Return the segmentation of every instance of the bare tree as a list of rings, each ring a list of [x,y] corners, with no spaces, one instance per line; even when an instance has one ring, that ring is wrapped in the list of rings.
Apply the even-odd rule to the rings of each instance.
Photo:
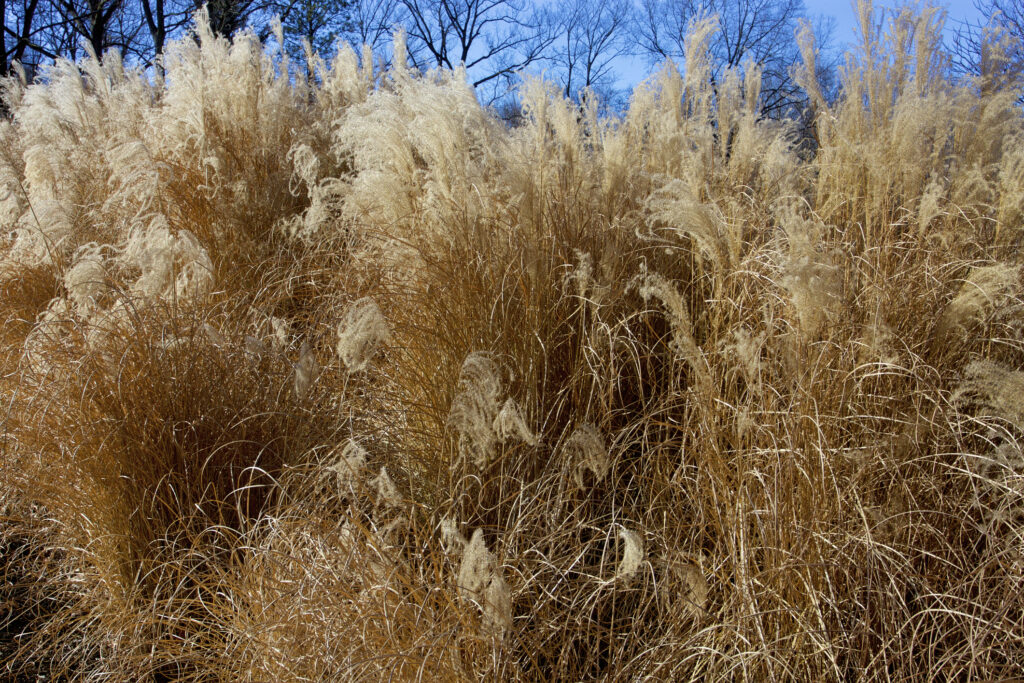
[[[169,31],[169,19],[165,0],[140,0],[140,7],[152,41],[154,54],[158,55],[163,53]]]
[[[137,55],[145,62],[150,62],[157,56],[163,54],[167,41],[178,34],[191,22],[195,7],[194,3],[189,0],[138,0],[138,9],[150,40],[137,46]]]
[[[402,22],[408,34],[410,59],[417,68],[440,67],[452,69],[464,64],[474,87],[487,86],[492,101],[503,92],[501,85],[508,85],[519,71],[544,58],[545,51],[555,38],[555,28],[549,15],[527,0],[401,0]]]
[[[112,30],[116,27],[118,13],[123,9],[123,0],[54,0],[54,5],[59,13],[67,30],[73,37],[74,42],[84,39],[95,55],[101,55],[110,47],[124,48],[124,41]],[[73,56],[76,52],[74,44],[71,48]]]
[[[795,36],[800,21],[806,14],[802,0],[641,0],[634,31],[637,51],[655,61],[670,58],[681,61],[685,53],[684,43],[690,22],[696,18],[718,15],[719,30],[711,45],[713,70],[712,79],[718,79],[724,67],[740,68],[748,59],[760,64],[763,70],[762,111],[769,116],[786,115],[794,104],[802,100],[802,95],[790,75],[791,67],[799,62],[800,56]]]
[[[606,0],[598,3],[588,0],[573,0],[562,6],[558,16],[561,32],[551,49],[553,61],[559,68],[555,75],[562,85],[565,96],[578,99],[588,90],[609,88],[614,80],[613,63],[628,51],[625,30],[628,26],[631,4],[628,0]]]
[[[980,78],[982,88],[995,89],[1012,87],[1019,88],[1024,84],[1024,0],[975,0],[975,6],[983,19],[976,23],[963,23],[955,33],[952,41],[951,50],[954,70],[957,74]]]
[[[351,7],[349,31],[347,35],[356,46],[367,45],[376,50],[389,40],[398,19],[399,0],[359,0]]]
[[[33,65],[38,63],[40,57],[52,59],[56,56],[38,41],[40,10],[40,0],[24,0],[18,1],[0,0],[0,7],[2,14],[0,29],[0,76],[6,76],[11,73],[14,62],[19,62],[33,71]]]
[[[285,42],[285,47],[290,56],[301,64],[306,58],[306,44],[315,53],[324,55],[332,51],[339,38],[351,29],[351,13],[353,0],[293,0],[280,15]]]
[[[1024,0],[986,0],[982,2],[976,2],[976,6],[983,15],[993,18],[996,22],[1019,40],[1024,40]]]
[[[269,37],[271,19],[281,16],[287,50],[301,62],[305,58],[302,41],[307,40],[315,50],[322,53],[330,52],[338,38],[347,38],[357,43],[366,42],[376,48],[390,37],[399,0],[0,0],[2,19],[0,26],[0,76],[9,74],[15,61],[22,63],[30,79],[38,72],[38,67],[59,57],[77,59],[83,56],[85,45],[98,56],[111,49],[143,65],[160,67],[156,57],[164,53],[167,42],[186,33],[197,10],[206,7],[213,33],[230,37],[246,26],[254,26],[263,40]]]
[[[195,0],[195,10],[205,5],[208,13],[210,27],[214,34],[230,37],[246,26],[248,16],[258,0]]]

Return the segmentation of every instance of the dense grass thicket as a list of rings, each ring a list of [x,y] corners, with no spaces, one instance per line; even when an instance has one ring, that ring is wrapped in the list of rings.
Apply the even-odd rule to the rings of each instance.
[[[5,83],[10,118],[0,128],[0,678],[97,681],[571,680],[932,681],[1000,679],[1024,672],[1024,131],[1015,88],[999,80],[998,49],[982,78],[950,81],[936,13],[896,15],[880,33],[863,5],[864,45],[846,61],[841,101],[825,102],[815,82],[813,38],[805,33],[803,83],[815,106],[810,140],[794,124],[758,118],[758,69],[730,72],[712,88],[705,53],[713,23],[692,26],[684,75],[670,65],[636,90],[621,117],[574,105],[541,80],[523,86],[524,122],[511,127],[480,106],[460,73],[415,74],[405,67],[400,39],[388,71],[345,48],[310,81],[290,78],[288,60],[245,34],[228,43],[198,21],[197,37],[173,44],[158,82],[108,59],[56,64],[43,84]]]

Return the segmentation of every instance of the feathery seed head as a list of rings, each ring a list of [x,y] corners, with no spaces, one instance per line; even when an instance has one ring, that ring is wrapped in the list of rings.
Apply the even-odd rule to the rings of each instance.
[[[70,301],[77,313],[85,318],[98,306],[98,302],[105,289],[104,283],[106,275],[101,254],[97,245],[93,244],[79,249],[73,266],[65,272],[63,280]]]
[[[578,488],[584,488],[583,470],[588,469],[592,474],[596,483],[602,481],[610,469],[610,462],[603,436],[593,424],[586,423],[576,427],[563,446],[563,450],[570,462],[574,463],[573,475]]]
[[[220,348],[227,348],[228,344],[228,340],[219,330],[209,323],[204,323],[202,329],[209,342],[214,346]]]
[[[194,299],[201,296],[210,290],[213,284],[213,266],[211,258],[192,233],[185,229],[172,235],[165,217],[157,216],[147,225],[134,228],[130,233],[120,260],[126,265],[141,270],[141,275],[133,285],[133,289],[148,299],[161,298]]]
[[[250,335],[246,335],[244,339],[244,344],[246,352],[252,356],[257,357],[261,357],[266,353],[266,349],[262,342],[257,337]]]
[[[342,448],[335,462],[326,469],[335,474],[340,488],[347,492],[352,492],[366,464],[368,452],[353,439],[348,439]]]
[[[974,268],[965,280],[957,294],[946,308],[940,321],[940,332],[946,334],[957,330],[962,334],[973,325],[979,322],[992,311],[1005,304],[1015,291],[1019,289],[1020,267],[1004,263],[997,263],[992,265]]]
[[[804,217],[794,202],[782,202],[776,208],[776,218],[785,232],[788,244],[788,253],[784,263],[785,271],[779,283],[788,294],[799,325],[799,331],[804,340],[816,339],[827,321],[833,319],[841,288],[841,272],[823,248],[821,239],[827,229],[818,219]]]
[[[918,207],[918,228],[923,234],[942,213],[942,208],[941,203],[945,193],[945,188],[934,176],[928,183],[921,196]]]
[[[682,551],[672,551],[664,559],[666,574],[662,583],[661,598],[666,606],[674,606],[683,614],[691,617],[698,618],[704,615],[708,604],[709,586],[699,557],[692,557]]]
[[[345,313],[337,329],[338,338],[337,353],[349,371],[354,372],[365,369],[379,346],[388,343],[391,337],[385,318],[374,300],[367,297],[355,301]]]
[[[31,207],[23,213],[18,221],[13,243],[0,265],[0,269],[14,272],[27,266],[53,264],[60,255],[66,254],[73,237],[74,229],[72,221],[73,209],[67,202],[49,199],[40,199],[32,202]]]
[[[513,625],[512,614],[512,603],[511,594],[507,584],[501,574],[500,569],[496,568],[492,573],[491,579],[487,584],[484,590],[482,603],[483,611],[482,629],[484,633],[499,636],[511,629]]]
[[[579,299],[584,300],[588,298],[588,293],[591,287],[593,276],[593,260],[590,254],[576,250],[575,255],[578,264],[567,272],[566,277],[566,284],[572,283],[575,284],[576,295]]]
[[[71,312],[68,302],[65,298],[55,298],[50,302],[45,311],[40,313],[31,331],[27,336],[23,344],[23,357],[28,368],[40,375],[44,375],[51,366],[47,358],[47,349],[61,343],[68,337],[68,324]]]
[[[467,356],[462,366],[458,381],[458,390],[452,402],[447,423],[459,432],[460,445],[478,468],[484,469],[492,458],[499,439],[494,426],[499,415],[502,386],[498,367],[486,352],[473,352]]]
[[[968,395],[975,397],[986,409],[991,410],[994,415],[1009,422],[1019,429],[1024,429],[1024,371],[1011,369],[998,362],[987,360],[977,360],[970,362],[965,371],[965,378],[955,393],[954,398],[960,402],[964,402]]]
[[[710,382],[710,372],[703,352],[694,339],[692,324],[686,303],[674,284],[660,275],[643,270],[639,278],[639,294],[646,301],[653,298],[661,302],[665,309],[672,332],[672,344],[681,359],[687,363],[698,386],[707,387]]]
[[[512,398],[507,398],[494,420],[493,429],[499,441],[504,442],[514,437],[520,441],[529,445],[534,445],[538,444],[538,438],[530,430],[518,406]]]
[[[292,194],[299,194],[298,183],[303,184],[307,189],[312,188],[316,185],[320,175],[320,161],[315,151],[308,144],[300,143],[292,147],[288,154],[293,166],[293,178],[290,187]]]
[[[745,327],[737,327],[732,334],[733,338],[731,342],[725,344],[723,350],[733,356],[738,363],[739,369],[748,387],[754,391],[759,391],[761,383],[760,373],[761,365],[761,353],[767,334],[763,332],[754,335]]]
[[[880,313],[876,314],[870,320],[863,331],[860,340],[861,345],[858,349],[858,354],[862,362],[893,364],[898,362],[899,358],[896,352],[895,335]]]
[[[669,182],[663,187],[651,194],[645,203],[649,214],[648,223],[653,231],[662,230],[689,238],[700,254],[711,262],[719,272],[728,272],[739,255],[740,245],[734,243],[724,219],[717,207],[703,203],[694,198],[694,191],[685,181],[676,179]]]
[[[386,507],[400,507],[402,504],[402,497],[396,485],[388,473],[385,466],[382,466],[378,476],[369,482],[375,486],[380,500]]]
[[[320,368],[313,351],[307,342],[302,345],[299,359],[294,368],[294,390],[297,397],[301,399],[305,397],[313,383],[319,374]]]
[[[292,334],[290,325],[287,320],[280,318],[271,316],[269,319],[272,335],[272,339],[276,352],[283,353],[290,347]]]
[[[392,48],[392,70],[396,81],[401,81],[409,77],[409,67],[407,61],[408,56],[407,43],[407,36],[404,29],[399,28],[394,34]]]
[[[510,592],[497,565],[495,556],[488,550],[483,535],[483,529],[477,528],[464,550],[457,580],[460,593],[464,598],[477,601],[483,612],[483,631],[500,634],[512,627]]]
[[[449,516],[444,516],[440,523],[440,530],[443,543],[447,551],[452,554],[461,553],[465,550],[468,542],[458,529],[458,525],[455,519]]]
[[[495,565],[495,559],[492,553],[487,548],[482,529],[478,527],[473,533],[469,542],[464,549],[458,575],[458,587],[464,596],[474,598],[479,596],[491,578]]]
[[[615,576],[616,580],[627,580],[636,574],[645,558],[644,539],[635,532],[620,525],[618,536],[624,542],[624,547],[621,560],[619,561]]]

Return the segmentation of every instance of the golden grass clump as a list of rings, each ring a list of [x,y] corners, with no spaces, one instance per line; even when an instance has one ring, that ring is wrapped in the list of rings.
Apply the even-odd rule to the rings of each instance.
[[[0,560],[0,657],[6,677],[117,681],[506,680],[1008,680],[1024,669],[1024,413],[1024,290],[1020,241],[1024,125],[1013,88],[949,77],[937,11],[878,14],[862,2],[863,43],[846,59],[841,97],[827,102],[815,77],[813,35],[801,32],[811,128],[759,118],[760,72],[752,63],[710,81],[711,20],[692,25],[684,74],[670,63],[638,87],[621,115],[568,101],[541,79],[522,85],[523,123],[511,128],[479,104],[463,73],[414,71],[399,36],[389,70],[343,46],[331,63],[312,59],[313,78],[291,78],[287,57],[244,32],[231,41],[213,35],[200,12],[194,37],[169,46],[160,80],[108,58],[57,63],[40,83],[6,82],[7,121],[0,122]]]

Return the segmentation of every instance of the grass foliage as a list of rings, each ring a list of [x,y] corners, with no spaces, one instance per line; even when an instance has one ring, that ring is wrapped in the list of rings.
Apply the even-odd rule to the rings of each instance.
[[[522,87],[523,123],[511,128],[479,105],[460,73],[409,71],[400,44],[390,70],[345,48],[309,82],[290,79],[287,60],[244,33],[231,42],[213,36],[200,15],[196,37],[172,45],[157,83],[108,58],[56,64],[43,84],[6,83],[11,119],[0,123],[0,568],[0,660],[12,679],[305,681],[320,680],[998,680],[1024,671],[1024,126],[1014,89],[992,77],[950,82],[934,12],[896,14],[881,32],[864,4],[865,43],[847,59],[840,101],[825,102],[815,81],[813,36],[804,33],[802,82],[815,104],[810,143],[793,124],[758,118],[758,69],[728,72],[712,89],[705,55],[713,24],[692,26],[684,75],[669,66],[637,88],[621,117],[574,105],[541,80]]]

